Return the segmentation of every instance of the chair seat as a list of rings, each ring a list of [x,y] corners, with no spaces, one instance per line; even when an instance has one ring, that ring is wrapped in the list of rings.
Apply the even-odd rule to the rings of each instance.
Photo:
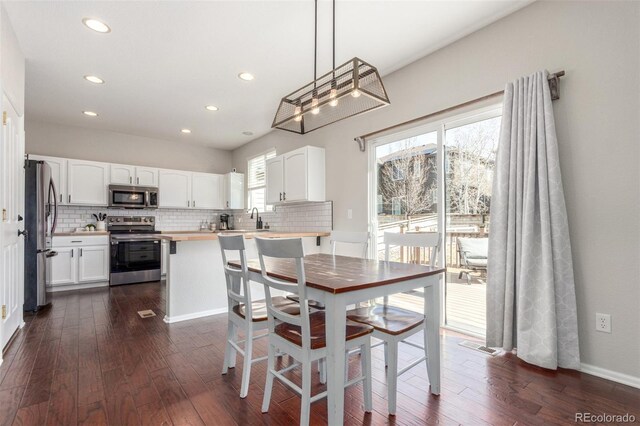
[[[295,315],[299,315],[300,311],[299,304],[284,297],[280,296],[274,296],[272,300],[273,305],[278,309],[283,311],[288,314]],[[252,302],[252,322],[259,322],[267,320],[267,315],[266,300],[260,300]],[[246,316],[246,308],[244,304],[237,304],[231,310],[244,319]]]
[[[309,314],[310,326],[310,339],[311,349],[317,349],[326,347],[325,322],[325,312],[320,311]],[[275,333],[287,340],[301,347],[302,345],[301,327],[285,323],[281,323],[275,327]],[[354,322],[347,320],[346,329],[346,340],[348,341],[369,334],[373,332],[373,328],[367,325]]]
[[[313,309],[319,310],[323,310],[325,309],[325,305],[320,302],[313,300],[308,300],[308,306]],[[287,295],[286,298],[297,303],[299,303],[299,296],[295,295]]]
[[[403,333],[422,324],[425,318],[425,315],[389,305],[375,305],[371,306],[357,308],[347,311],[347,318],[356,322],[369,325],[381,332],[393,335],[398,335]]]

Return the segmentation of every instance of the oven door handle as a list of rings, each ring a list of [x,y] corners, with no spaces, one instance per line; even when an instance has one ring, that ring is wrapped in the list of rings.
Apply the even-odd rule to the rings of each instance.
[[[156,244],[160,243],[161,239],[119,239],[117,240],[112,240],[111,244],[113,245],[124,242],[152,242]]]

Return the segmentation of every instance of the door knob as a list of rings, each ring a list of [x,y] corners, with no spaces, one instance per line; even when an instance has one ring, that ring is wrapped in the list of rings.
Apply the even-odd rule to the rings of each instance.
[[[19,236],[23,235],[25,238],[28,237],[28,230],[24,229],[26,230],[19,231],[21,230],[18,230],[18,236]]]

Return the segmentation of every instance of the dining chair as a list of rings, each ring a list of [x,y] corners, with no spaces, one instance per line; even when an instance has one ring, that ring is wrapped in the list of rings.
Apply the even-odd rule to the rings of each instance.
[[[374,327],[372,337],[383,340],[385,348],[385,360],[387,368],[388,411],[390,415],[395,415],[396,409],[396,401],[397,379],[401,375],[422,362],[427,361],[426,350],[427,342],[426,335],[424,335],[424,346],[405,340],[409,337],[425,329],[425,315],[390,305],[386,297],[383,303],[365,307],[358,307],[347,312],[347,319]],[[430,249],[429,264],[434,267],[438,250],[440,246],[440,234],[436,232],[422,233],[408,233],[404,234],[384,232],[385,250],[385,262],[389,261],[391,246],[408,247]],[[424,350],[424,355],[398,372],[398,349],[400,342]],[[425,310],[428,302],[424,300]],[[426,293],[422,292],[423,300]]]
[[[277,379],[301,396],[301,404],[300,425],[307,425],[310,421],[310,404],[327,396],[327,390],[311,396],[311,367],[313,361],[319,361],[327,357],[325,326],[325,311],[309,312],[306,285],[302,239],[271,239],[255,238],[257,245],[267,304],[268,326],[268,363],[262,410],[263,414],[268,412],[274,379]],[[346,351],[359,347],[361,354],[361,375],[351,380],[345,375],[345,388],[363,381],[363,390],[364,410],[369,413],[372,409],[370,337],[373,327],[347,320],[346,331]],[[282,309],[274,303],[271,294],[272,289],[288,292],[298,295],[300,299],[300,315],[294,316]],[[272,267],[278,267],[288,263],[295,265],[296,275],[296,282],[285,281],[269,276],[267,268],[267,258]],[[275,358],[277,353],[285,353],[294,358],[295,363],[276,371]],[[298,386],[283,374],[298,367],[301,368],[302,384]],[[344,367],[348,370],[348,359]]]
[[[227,289],[228,309],[228,325],[222,374],[227,374],[229,368],[235,368],[237,351],[243,356],[243,368],[240,397],[244,399],[247,395],[250,379],[251,367],[253,363],[267,359],[267,357],[252,358],[254,340],[266,337],[267,333],[256,335],[256,332],[268,329],[266,304],[265,300],[253,301],[251,297],[251,286],[249,281],[244,240],[242,235],[229,236],[219,235],[218,239],[221,249]],[[273,304],[290,315],[299,315],[300,308],[299,304],[280,296],[272,298]],[[239,269],[228,266],[227,252],[235,252],[239,257],[241,268]],[[238,329],[244,330],[244,340],[238,340]],[[244,344],[242,349],[240,344]]]
[[[330,243],[332,255],[336,256],[336,247],[338,244],[342,245],[357,246],[361,246],[361,258],[367,258],[367,254],[369,237],[369,232],[333,231],[332,231],[330,235]],[[309,300],[309,308],[317,310],[321,310],[325,308],[323,304],[317,301]],[[287,297],[291,300],[299,302],[299,297],[296,295],[288,295]]]

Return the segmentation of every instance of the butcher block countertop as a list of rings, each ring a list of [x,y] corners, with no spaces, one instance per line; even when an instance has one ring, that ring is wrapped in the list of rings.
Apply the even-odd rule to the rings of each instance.
[[[256,237],[256,236],[266,238],[286,238],[309,237],[326,237],[331,234],[327,232],[280,232],[274,231],[252,232],[235,232],[223,232],[219,233],[203,232],[186,233],[182,232],[168,233],[163,233],[159,236],[163,239],[170,241],[190,241],[213,240],[217,240],[219,234],[228,235],[243,235],[245,238],[250,239]]]

